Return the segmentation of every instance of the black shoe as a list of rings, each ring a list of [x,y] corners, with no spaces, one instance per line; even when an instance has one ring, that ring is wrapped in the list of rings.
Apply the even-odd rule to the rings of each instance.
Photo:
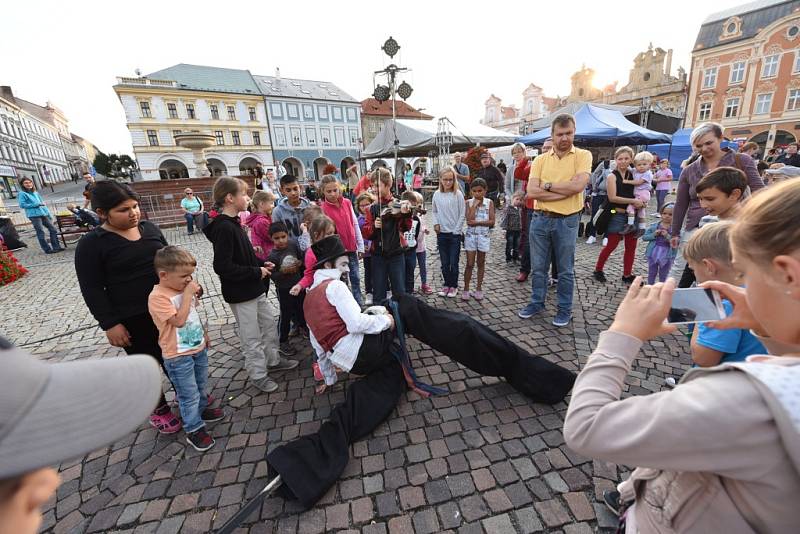
[[[624,283],[628,285],[632,284],[636,277],[634,275],[630,275],[628,276],[622,276],[622,278],[621,278]]]
[[[593,278],[597,281],[602,283],[606,283],[607,279],[603,271],[594,271],[593,274]]]
[[[208,433],[205,428],[201,428],[194,432],[186,434],[186,441],[198,451],[202,452],[208,450],[214,446],[215,441]]]
[[[621,500],[621,496],[619,492],[615,490],[604,490],[603,493],[603,500],[609,510],[617,516],[619,516],[622,510],[623,504]]]

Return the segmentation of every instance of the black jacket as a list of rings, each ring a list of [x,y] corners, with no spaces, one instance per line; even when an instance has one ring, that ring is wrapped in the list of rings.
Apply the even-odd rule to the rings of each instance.
[[[202,231],[212,244],[214,253],[213,264],[214,271],[220,278],[223,299],[229,303],[240,303],[255,299],[266,292],[262,280],[260,267],[264,265],[255,255],[253,247],[241,225],[238,217],[233,217],[223,214],[218,214]]]
[[[141,221],[138,226],[142,238],[137,241],[131,241],[114,233],[98,227],[83,236],[78,242],[75,255],[75,268],[82,295],[88,308],[104,331],[118,324],[124,319],[148,313],[148,297],[153,288],[159,281],[153,263],[156,252],[168,244],[158,226],[148,221]]]
[[[299,282],[303,276],[305,268],[303,259],[305,255],[300,249],[295,238],[290,238],[287,248],[280,250],[274,247],[270,253],[267,261],[275,264],[271,277],[272,282],[280,289],[289,289]]]

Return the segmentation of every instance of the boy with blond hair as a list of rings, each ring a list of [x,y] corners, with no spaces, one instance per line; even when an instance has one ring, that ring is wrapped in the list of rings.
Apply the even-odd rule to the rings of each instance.
[[[159,283],[153,289],[148,298],[148,309],[159,332],[159,342],[164,360],[164,366],[175,389],[187,442],[197,450],[202,451],[210,449],[215,442],[205,429],[206,423],[221,420],[224,416],[222,409],[209,407],[205,391],[208,375],[208,338],[196,309],[199,304],[197,297],[200,287],[193,279],[197,261],[188,251],[176,246],[167,246],[157,252],[154,259],[154,266],[159,278]]]

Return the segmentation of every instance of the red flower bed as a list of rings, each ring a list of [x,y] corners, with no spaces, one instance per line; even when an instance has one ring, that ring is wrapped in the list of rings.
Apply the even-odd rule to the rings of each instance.
[[[22,277],[28,272],[26,268],[20,264],[13,254],[4,245],[0,245],[0,286],[6,285]]]

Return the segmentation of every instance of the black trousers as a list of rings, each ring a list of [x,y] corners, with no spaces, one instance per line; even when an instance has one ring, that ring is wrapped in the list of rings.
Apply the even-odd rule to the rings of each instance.
[[[521,230],[506,230],[506,243],[505,252],[506,260],[518,259],[518,253]]]
[[[696,279],[694,272],[687,264],[683,272],[680,280],[678,284],[678,288],[689,288],[695,283]]]
[[[278,322],[279,336],[279,342],[282,343],[288,341],[291,325],[293,325],[305,328],[306,324],[303,310],[303,306],[305,294],[301,291],[300,295],[292,296],[289,292],[291,287],[286,288],[276,287],[280,311],[280,317]]]
[[[168,374],[165,367],[161,348],[158,343],[159,333],[149,313],[146,313],[122,319],[119,322],[128,330],[131,343],[131,345],[122,349],[129,355],[136,354],[146,354],[151,356],[156,359],[161,366],[165,375],[169,378]],[[163,406],[167,402],[162,391],[159,407]]]
[[[329,420],[323,423],[316,434],[302,437],[276,448],[266,456],[271,475],[280,474],[283,484],[279,491],[287,499],[297,499],[305,509],[312,507],[338,479],[348,463],[350,444],[366,436],[393,411],[406,386],[401,366],[386,353],[394,340],[394,335],[388,332],[366,337],[351,372],[367,376],[349,385],[344,402],[333,409]],[[399,294],[392,297],[398,304],[400,316],[407,333],[472,370],[484,375],[504,377],[510,385],[533,400],[550,404],[562,401],[575,381],[575,374],[543,358],[533,356],[480,323],[460,313],[434,308],[408,294]]]

